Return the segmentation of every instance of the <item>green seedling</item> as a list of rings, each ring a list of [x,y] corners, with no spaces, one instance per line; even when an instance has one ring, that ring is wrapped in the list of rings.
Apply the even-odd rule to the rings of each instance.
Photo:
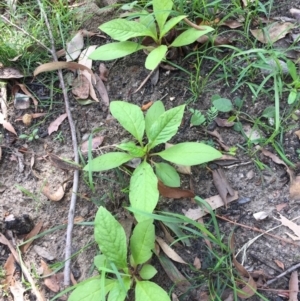
[[[167,43],[165,38],[171,35],[171,30],[180,22],[186,18],[185,14],[169,18],[172,11],[173,4],[173,0],[152,0],[153,9],[153,13],[149,13],[144,10],[139,15],[139,20],[114,19],[99,26],[100,30],[106,33],[113,39],[119,41],[101,46],[92,53],[89,57],[94,60],[111,60],[123,57],[144,49],[148,54],[146,59],[145,66],[148,70],[153,70],[164,60],[169,49],[175,47],[181,47],[193,43],[200,37],[212,31],[213,28],[206,26],[201,26],[201,30],[191,27],[182,31],[171,43]],[[142,37],[152,41],[145,46],[138,42],[128,41],[130,38]]]
[[[73,301],[89,300],[92,301],[105,300],[108,294],[107,300],[116,301],[121,301],[125,300],[130,289],[134,289],[135,297],[135,301],[142,301],[146,300],[151,301],[170,301],[168,294],[159,286],[153,282],[149,281],[157,272],[154,266],[148,263],[152,256],[155,242],[155,231],[153,219],[148,219],[138,223],[135,227],[129,241],[129,247],[127,245],[125,232],[123,228],[105,207],[100,207],[95,218],[95,226],[94,231],[95,239],[102,253],[94,258],[94,264],[99,271],[100,275],[89,279],[77,286],[70,296],[68,300]],[[130,254],[128,263],[128,247]],[[116,277],[108,276],[108,273]]]
[[[25,134],[21,134],[19,137],[19,139],[25,139],[29,142],[33,141],[34,140],[38,140],[39,138],[38,134],[37,134],[39,129],[34,129],[29,135]]]
[[[132,207],[138,209],[151,213],[157,205],[159,197],[158,184],[158,178],[168,186],[180,186],[179,176],[174,167],[167,163],[163,162],[155,162],[158,157],[165,160],[178,165],[186,165],[191,166],[201,164],[221,157],[221,153],[215,149],[203,143],[191,142],[186,142],[177,144],[158,152],[154,151],[155,147],[170,140],[177,132],[184,114],[185,104],[166,111],[161,101],[156,101],[147,112],[145,117],[139,106],[121,101],[112,101],[110,105],[110,112],[129,133],[136,139],[116,145],[117,149],[122,150],[117,152],[110,152],[90,160],[83,170],[90,172],[99,172],[115,168],[135,158],[141,158],[141,163],[134,171],[131,177],[129,188],[129,199]],[[135,217],[139,222],[145,219],[145,217],[136,213]],[[154,172],[153,167],[156,169],[156,175]],[[146,137],[143,136],[145,131]]]
[[[290,60],[288,60],[287,63],[288,71],[293,80],[293,82],[287,85],[290,89],[290,92],[288,98],[288,104],[292,104],[297,100],[298,100],[300,95],[298,91],[299,91],[300,87],[300,77],[298,74],[295,64]]]
[[[198,110],[192,109],[190,109],[190,112],[192,112],[192,114],[190,122],[191,126],[209,125],[217,116],[219,111],[218,110],[214,105],[210,107],[205,114],[204,114]]]

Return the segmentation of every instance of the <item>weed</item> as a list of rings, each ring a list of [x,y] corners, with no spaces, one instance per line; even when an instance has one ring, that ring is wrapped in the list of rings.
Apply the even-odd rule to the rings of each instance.
[[[158,272],[153,266],[147,263],[152,256],[152,250],[154,249],[155,235],[154,223],[152,219],[148,219],[138,223],[135,227],[131,236],[129,244],[130,258],[129,263],[127,260],[128,247],[126,243],[126,235],[124,229],[104,207],[100,207],[95,218],[95,227],[94,231],[95,237],[102,254],[98,255],[94,258],[94,263],[101,275],[89,279],[75,288],[68,300],[73,301],[81,300],[93,296],[93,299],[103,300],[108,293],[108,300],[124,300],[130,288],[134,287],[136,301],[151,300],[157,300],[166,301],[170,300],[168,294],[159,286],[153,282],[149,281]],[[115,278],[108,277],[108,274],[113,274]]]
[[[36,129],[34,129],[31,133],[27,135],[28,134],[21,134],[19,137],[19,139],[25,139],[29,142],[31,142],[35,140],[38,140],[39,138],[38,134],[37,134],[39,130],[37,127]]]
[[[202,30],[191,28],[185,29],[176,37],[168,41],[172,35],[172,30],[176,25],[184,19],[187,23],[186,15],[176,15],[168,20],[172,11],[173,1],[169,0],[162,1],[158,0],[153,0],[153,13],[149,13],[144,9],[139,15],[139,22],[122,19],[115,19],[103,24],[99,28],[116,40],[120,41],[101,46],[92,53],[89,57],[94,60],[111,60],[127,56],[135,52],[143,49],[149,53],[145,62],[145,67],[150,70],[154,70],[165,58],[169,49],[188,45],[196,41],[199,37],[211,32],[213,28],[206,26],[201,26]],[[129,41],[127,40],[138,37],[144,37],[144,41],[148,40],[146,47],[140,43]],[[137,18],[137,13],[133,15]],[[159,32],[157,31],[158,26]]]
[[[158,186],[158,181],[157,176],[166,186],[176,187],[180,186],[180,181],[179,176],[174,167],[167,163],[159,163],[154,161],[155,157],[159,157],[175,164],[192,166],[204,163],[220,157],[221,153],[215,149],[202,143],[190,142],[179,143],[164,150],[159,152],[150,152],[157,146],[168,141],[175,135],[183,117],[185,105],[179,106],[166,111],[161,101],[156,101],[149,109],[145,117],[139,106],[121,101],[113,101],[110,105],[110,110],[112,114],[119,122],[136,140],[125,142],[115,146],[115,147],[125,152],[110,152],[93,159],[89,155],[89,162],[84,168],[91,177],[92,172],[98,172],[115,168],[135,158],[141,158],[141,164],[136,168],[131,177],[129,189],[129,199],[132,206],[148,212],[152,212],[156,206],[159,198]],[[142,221],[143,216],[135,216],[138,221]],[[145,145],[144,132],[146,132],[147,141]],[[153,170],[155,166],[156,176]]]

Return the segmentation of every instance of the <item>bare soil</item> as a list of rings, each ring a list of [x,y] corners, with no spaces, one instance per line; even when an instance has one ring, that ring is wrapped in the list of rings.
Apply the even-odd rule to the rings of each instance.
[[[0,214],[2,218],[10,214],[20,218],[25,214],[30,216],[34,224],[42,220],[44,231],[67,223],[72,183],[72,171],[62,170],[52,163],[47,156],[49,152],[64,158],[74,159],[69,127],[66,119],[59,128],[64,140],[54,139],[57,134],[47,135],[47,128],[52,121],[65,112],[62,94],[56,94],[50,116],[46,120],[34,119],[35,124],[43,120],[39,125],[39,134],[42,138],[29,143],[19,139],[10,144],[8,132],[2,130],[4,136],[0,169],[0,182],[3,188],[0,194]],[[226,209],[220,207],[216,213],[238,223],[249,226],[249,228],[238,226],[219,219],[219,224],[224,237],[224,243],[228,241],[230,233],[234,230],[237,250],[250,240],[260,234],[250,228],[267,230],[279,224],[276,205],[286,204],[280,213],[290,220],[300,215],[299,203],[289,199],[289,178],[283,165],[276,164],[270,159],[258,152],[256,159],[264,163],[266,168],[260,171],[255,163],[255,157],[250,157],[244,137],[232,128],[216,127],[227,146],[245,146],[237,149],[236,157],[240,162],[223,170],[232,188],[238,191],[239,198]],[[154,85],[150,81],[137,93],[132,93],[149,73],[144,67],[145,54],[137,53],[116,62],[108,62],[109,78],[106,85],[110,100],[124,100],[141,106],[147,102],[162,99],[167,109],[187,102],[193,96],[189,90],[189,77],[182,71],[167,71],[160,68],[158,84]],[[127,215],[123,207],[129,204],[126,190],[129,184],[129,176],[119,170],[95,174],[95,192],[87,185],[85,176],[81,172],[75,217],[86,222],[92,222],[99,205],[104,205],[120,219]],[[288,243],[264,234],[248,247],[244,263],[248,271],[263,270],[265,274],[274,277],[282,272],[274,260],[281,261],[286,269],[299,262],[299,242]],[[102,146],[114,144],[128,138],[128,134],[110,117],[108,112],[101,103],[94,103],[87,106],[80,105],[69,92],[72,115],[76,123],[78,141],[82,143],[93,130],[103,126],[101,133],[105,138]],[[245,86],[232,93],[237,79],[232,77],[227,85],[225,81],[215,81],[214,77],[201,92],[199,98],[187,106],[203,111],[210,107],[212,95],[217,94],[230,99],[237,97],[244,99],[242,110],[251,116],[259,116],[266,107],[273,104],[273,97],[262,96],[253,101],[251,91]],[[93,226],[74,226],[72,253],[81,251],[72,261],[72,270],[78,283],[95,273],[92,267],[97,248],[95,244],[85,248],[93,239]],[[191,182],[196,195],[205,198],[218,194],[212,180],[211,170],[200,167],[193,167],[191,176],[182,175],[182,188],[190,188]],[[38,245],[53,255],[54,260],[48,260],[49,264],[64,260],[65,236],[65,228],[55,231],[35,240],[33,245]],[[190,113],[186,110],[183,123],[178,133],[170,142],[175,143],[186,141],[201,141],[214,140],[202,128],[189,126]],[[192,264],[196,256],[200,259],[204,270],[212,264],[209,260],[205,242],[194,239],[190,247],[174,248],[187,261]],[[300,126],[292,121],[293,129],[283,134],[282,141],[287,158],[294,163],[299,162],[296,150],[300,148],[299,140],[294,133]],[[171,200],[162,198],[158,209],[179,213],[198,206],[189,199]],[[196,288],[187,295],[185,300],[200,300],[196,273],[188,267],[176,264],[178,268]],[[53,192],[65,181],[69,181],[62,201],[50,201],[41,191],[47,182]],[[18,134],[31,133],[29,128],[14,120],[26,112],[15,110],[11,104],[9,114],[10,120]],[[27,78],[25,82],[42,100],[50,96],[50,91],[35,79]],[[22,259],[28,267],[39,268],[41,257],[32,246]],[[173,285],[155,258],[154,263],[160,273],[153,279],[168,291]],[[288,9],[295,6],[290,2],[280,2],[279,7],[274,0],[274,16],[289,16]],[[288,289],[289,274],[273,284],[272,289]],[[176,63],[193,72],[193,58],[186,59],[178,58]],[[213,66],[212,61],[206,61],[202,64],[200,83]],[[257,222],[252,214],[261,211],[270,212],[269,218]],[[290,240],[284,227],[274,229],[271,234]],[[281,300],[276,291],[271,292],[259,291],[270,300]],[[8,249],[0,245],[0,260],[3,265],[9,253]],[[39,112],[49,112],[49,103],[41,101],[38,108]],[[41,285],[49,299],[56,294]],[[286,94],[282,101],[282,110],[286,107]],[[220,114],[221,118],[228,118],[231,114]],[[216,70],[215,77],[222,72],[222,68]],[[104,150],[93,153],[94,157],[104,152]],[[248,300],[261,300],[256,295]],[[23,236],[18,235],[15,238],[18,243]],[[93,69],[97,70],[99,62],[95,62]],[[98,24],[104,22],[99,14]],[[100,41],[92,38],[91,42],[96,44]],[[28,294],[27,299],[34,300],[33,296]],[[259,82],[263,76],[259,76],[255,79]],[[26,113],[34,112],[31,107]],[[214,141],[215,146],[220,149],[218,143]],[[24,189],[33,194],[24,193]],[[245,121],[242,125],[250,125]],[[210,221],[207,216],[204,221]]]

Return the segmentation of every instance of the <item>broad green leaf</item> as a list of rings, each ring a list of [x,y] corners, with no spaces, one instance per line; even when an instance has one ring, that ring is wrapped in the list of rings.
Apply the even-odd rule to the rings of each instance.
[[[163,152],[155,153],[164,159],[173,163],[181,165],[187,165],[189,166],[196,165],[211,161],[221,157],[223,155],[219,151],[208,145],[202,143],[192,142],[187,142],[183,143],[180,143],[162,151]]]
[[[148,138],[149,136],[149,131],[152,125],[157,119],[157,118],[165,112],[165,109],[162,101],[156,101],[148,110],[145,117],[145,122],[146,134]]]
[[[122,285],[119,283],[114,286],[109,293],[107,301],[124,301],[127,295],[128,290],[129,290],[131,285],[131,281],[129,277],[127,277],[122,279],[124,284],[125,285]]]
[[[148,219],[137,224],[134,229],[132,235],[130,239],[130,249],[135,265],[144,263],[151,258],[152,254],[152,249],[154,248],[155,236],[155,231],[152,219]]]
[[[170,301],[170,297],[168,296],[167,292],[162,289],[161,287],[154,283],[149,281],[137,281],[135,289],[135,301]]]
[[[297,69],[295,65],[291,60],[287,60],[287,64],[288,70],[293,80],[296,81],[298,80]]]
[[[140,23],[146,26],[152,33],[152,37],[155,36],[156,38],[153,40],[157,41],[157,34],[156,25],[153,15],[148,13],[145,10],[146,15],[142,15],[140,18]],[[144,13],[144,12],[145,11],[141,12]]]
[[[191,117],[190,124],[194,126],[198,126],[206,122],[206,118],[205,115],[202,114],[199,110],[191,109],[189,110],[193,113]]]
[[[101,254],[94,257],[94,264],[99,271],[102,269],[100,268],[107,268],[108,266],[108,264],[106,256],[103,254]]]
[[[261,116],[267,118],[274,118],[275,116],[275,106],[269,106],[265,108]]]
[[[126,268],[127,264],[127,253],[126,236],[125,232],[123,228],[116,220],[111,214],[108,210],[101,206],[98,211],[95,218],[95,227],[94,231],[95,237],[96,242],[97,242],[102,253],[120,269]]]
[[[101,60],[103,61],[112,60],[124,57],[140,50],[145,48],[145,47],[137,43],[129,41],[124,41],[126,42],[115,42],[111,43],[101,46],[92,52],[89,56],[90,59],[95,60]]]
[[[123,127],[137,139],[140,144],[142,143],[143,136],[144,134],[145,124],[143,112],[141,110],[137,105],[132,104],[122,101],[114,101],[110,103],[110,109],[111,113],[119,122]]]
[[[295,101],[297,97],[297,90],[295,89],[291,89],[291,90],[288,97],[288,104],[293,104]]]
[[[146,59],[145,66],[146,68],[150,70],[154,70],[161,62],[165,57],[166,53],[167,53],[168,49],[166,45],[160,45],[149,53]]]
[[[78,286],[74,291],[73,291],[68,299],[68,301],[97,301],[101,300],[101,297],[103,293],[102,291],[101,280],[100,278],[93,278],[93,279],[86,281]],[[105,279],[105,283],[104,288],[105,290],[104,295],[106,295],[116,284],[116,280]]]
[[[161,181],[167,186],[172,187],[179,187],[180,185],[180,177],[175,168],[169,164],[167,163],[155,163],[156,173],[156,174]]]
[[[214,106],[215,106],[218,111],[223,112],[228,112],[232,110],[233,110],[233,106],[231,101],[229,99],[225,98],[219,98],[212,101]]]
[[[143,24],[139,22],[126,20],[127,19],[116,19],[105,23],[100,26],[99,25],[100,30],[104,32],[110,36],[113,39],[120,41],[125,41],[129,39],[134,37],[145,36],[149,36],[155,38],[152,33],[150,29],[149,29]]]
[[[129,195],[129,199],[132,207],[151,213],[152,213],[157,204],[159,198],[159,194],[157,186],[158,182],[157,178],[154,173],[151,166],[146,162],[144,161],[136,168],[132,175],[130,180]],[[139,214],[135,214],[135,217],[138,222],[149,219],[147,217]]]
[[[171,29],[183,19],[188,16],[181,15],[183,16],[180,16],[174,17],[167,21],[163,27],[162,31],[160,33],[160,39],[164,37]]]
[[[188,45],[194,42],[200,37],[214,30],[214,29],[208,26],[203,26],[204,30],[198,30],[194,28],[187,29],[187,30],[182,33],[174,40],[170,46],[175,47],[179,47],[183,46]]]
[[[131,155],[135,157],[143,157],[145,154],[145,150],[141,147],[136,145],[134,142],[130,141],[129,142],[125,142],[118,145],[117,144],[117,148],[121,149],[128,152]]]
[[[151,149],[157,145],[166,142],[175,135],[181,122],[184,113],[185,105],[180,106],[176,107],[169,110],[160,115],[150,128],[148,135],[149,143],[149,149]]]
[[[168,17],[170,13],[173,6],[173,1],[171,0],[154,0],[152,1],[153,5],[153,9],[154,13],[159,29],[160,33],[162,31]]]
[[[134,156],[121,152],[111,152],[97,157],[90,161],[89,160],[88,164],[82,169],[86,171],[98,172],[112,169],[117,167],[123,164],[124,163],[129,161],[134,158]]]
[[[147,280],[148,280],[154,277],[157,272],[157,271],[154,266],[153,266],[149,264],[145,264],[140,271],[139,274],[140,275],[142,279]]]

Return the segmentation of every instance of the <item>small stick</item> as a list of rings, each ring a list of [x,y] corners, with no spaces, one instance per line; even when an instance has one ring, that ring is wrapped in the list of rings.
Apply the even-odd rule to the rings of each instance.
[[[133,92],[131,93],[133,94],[137,93],[146,83],[153,73],[153,72],[157,70],[157,68],[156,68],[152,70],[143,81],[137,89]]]
[[[265,287],[271,284],[280,278],[284,276],[289,273],[290,273],[295,270],[299,268],[300,267],[300,263],[297,264],[291,267],[282,273],[278,275],[274,278],[268,281],[267,281],[265,285],[262,286]]]
[[[37,288],[32,277],[31,277],[30,273],[25,265],[22,260],[21,256],[18,255],[18,254],[10,242],[6,238],[1,232],[0,235],[0,241],[1,243],[6,245],[10,250],[15,259],[15,260],[21,267],[22,271],[24,274],[26,278],[31,285],[31,287],[33,291],[36,296],[38,301],[45,301],[45,299],[41,293]]]
[[[45,45],[34,37],[24,30],[24,29],[13,23],[4,16],[2,15],[0,15],[1,19],[6,23],[11,25],[12,26],[16,28],[20,31],[24,33],[24,34],[28,36],[36,42],[42,47],[48,51],[50,53],[52,53],[52,50]]]
[[[263,230],[242,224],[235,222],[225,217],[218,215],[216,215],[216,217],[233,224],[248,229],[258,232],[263,233],[261,234],[267,235],[274,238],[287,243],[292,244],[299,247],[299,244],[296,243],[284,238],[282,238],[273,234],[267,232]],[[277,226],[280,227],[281,225]]]
[[[206,29],[202,27],[197,25],[197,24],[194,23],[189,20],[190,19],[184,18],[183,21],[187,24],[193,28],[198,30],[202,30],[202,31]]]
[[[76,203],[78,189],[79,175],[79,170],[75,170],[74,172],[72,192],[69,210],[68,217],[68,221],[66,241],[65,252],[64,284],[66,286],[70,286],[71,262],[72,233],[74,223],[74,218]],[[78,143],[77,144],[76,130],[74,122],[72,116],[70,108],[69,100],[63,77],[62,71],[58,69],[58,74],[64,98],[66,112],[67,114],[70,128],[72,141],[73,146],[74,158],[75,163],[79,164]],[[52,48],[50,52],[54,60],[54,61],[58,61],[56,53],[55,45],[54,40],[49,22],[41,1],[42,0],[37,0],[40,8],[41,13],[44,17],[46,25],[48,30],[49,36],[51,43],[51,48]]]

